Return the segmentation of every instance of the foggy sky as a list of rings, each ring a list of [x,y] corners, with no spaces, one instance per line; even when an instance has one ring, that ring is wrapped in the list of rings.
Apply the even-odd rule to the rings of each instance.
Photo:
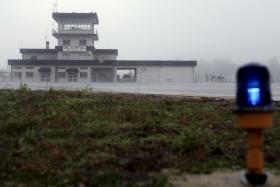
[[[264,61],[273,57],[280,58],[280,0],[274,0],[58,0],[58,11],[69,12],[97,12],[100,22],[97,28],[99,35],[99,40],[96,44],[96,48],[114,48],[119,49],[119,59],[155,59],[168,60],[172,59],[189,60],[198,60],[202,59],[211,60],[215,58],[227,58],[237,63],[242,63],[250,61]],[[19,48],[44,48],[46,32],[53,48],[57,42],[51,35],[53,21],[51,16],[53,9],[54,0],[9,0],[1,2],[0,13],[1,32],[0,39],[0,68],[6,68],[8,58],[11,59],[20,58]]]

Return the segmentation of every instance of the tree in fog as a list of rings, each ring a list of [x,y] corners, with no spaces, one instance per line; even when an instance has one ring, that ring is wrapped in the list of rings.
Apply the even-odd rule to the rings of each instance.
[[[210,77],[217,77],[221,76],[225,78],[223,79],[226,81],[233,81],[234,79],[237,68],[237,65],[229,59],[227,58],[216,58],[211,61],[202,60],[198,61],[198,65],[196,68],[195,75],[195,79],[198,81],[206,81],[208,76],[208,80],[212,78]]]
[[[267,60],[267,65],[269,69],[271,77],[271,81],[274,82],[280,82],[280,65],[279,60],[275,57],[271,58]]]

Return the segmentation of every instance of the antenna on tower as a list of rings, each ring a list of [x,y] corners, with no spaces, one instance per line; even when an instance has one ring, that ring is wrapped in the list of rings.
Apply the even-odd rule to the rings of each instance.
[[[48,41],[48,32],[46,30],[45,40]]]
[[[22,49],[24,46],[22,41],[19,41],[19,44]]]
[[[58,0],[55,0],[53,6],[53,13],[57,13],[58,9]],[[55,28],[55,23],[53,19],[52,21],[52,30],[56,29]]]
[[[50,45],[50,42],[48,40],[48,34],[46,30],[45,40],[46,38],[46,49],[49,49]]]
[[[57,12],[58,6],[58,0],[55,0],[53,7],[53,12]]]

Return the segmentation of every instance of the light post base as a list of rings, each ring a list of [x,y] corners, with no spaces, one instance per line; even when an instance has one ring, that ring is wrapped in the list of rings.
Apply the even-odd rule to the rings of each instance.
[[[240,174],[240,179],[243,184],[253,186],[266,186],[270,184],[270,181],[271,177],[270,173],[265,171],[263,174],[259,174],[249,173],[248,171],[243,170]]]

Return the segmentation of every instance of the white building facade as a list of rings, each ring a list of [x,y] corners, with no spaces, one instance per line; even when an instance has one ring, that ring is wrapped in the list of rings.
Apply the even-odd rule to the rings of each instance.
[[[95,49],[95,43],[98,39],[98,35],[95,28],[99,21],[96,13],[53,13],[53,18],[57,24],[57,28],[53,30],[53,35],[57,40],[57,46],[53,49],[49,49],[49,42],[46,42],[46,49],[19,49],[23,59],[12,59],[7,61],[11,68],[12,81],[39,82],[58,82],[62,83],[73,82],[89,83],[133,82],[192,82],[194,79],[194,68],[197,64],[197,61],[165,61],[147,60],[143,61],[135,60],[117,60],[118,53],[118,49]]]

